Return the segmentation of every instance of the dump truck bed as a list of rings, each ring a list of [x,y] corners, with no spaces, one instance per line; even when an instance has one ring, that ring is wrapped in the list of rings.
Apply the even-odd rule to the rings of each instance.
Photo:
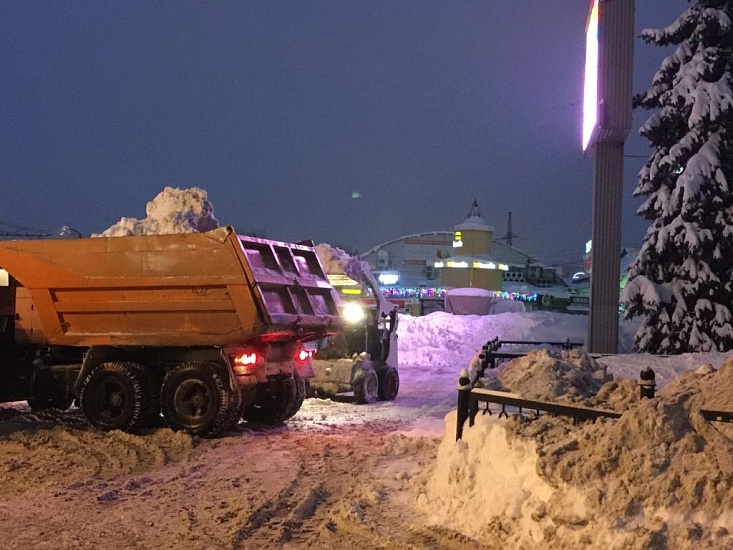
[[[283,339],[308,340],[341,329],[336,293],[328,282],[313,247],[238,235],[231,227],[225,227],[210,232],[173,235],[22,241],[0,241],[0,267],[9,273],[15,286],[16,340],[70,346],[112,345],[125,346],[210,346],[257,340],[272,341]]]

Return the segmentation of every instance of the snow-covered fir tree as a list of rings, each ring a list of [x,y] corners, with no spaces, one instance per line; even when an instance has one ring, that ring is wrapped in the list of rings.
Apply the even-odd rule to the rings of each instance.
[[[695,351],[727,351],[733,348],[733,0],[696,0],[672,25],[660,30],[643,30],[642,39],[660,46],[677,45],[675,52],[663,61],[648,90],[634,98],[635,106],[656,111],[639,130],[650,143],[653,153],[639,174],[635,195],[647,197],[637,212],[651,222],[638,257],[630,268],[629,279],[622,296],[627,318],[639,316],[644,319],[635,337],[636,350],[643,352],[673,354]]]

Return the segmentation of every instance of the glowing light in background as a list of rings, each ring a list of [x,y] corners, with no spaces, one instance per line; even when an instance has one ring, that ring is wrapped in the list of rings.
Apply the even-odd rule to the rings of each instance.
[[[395,273],[381,273],[378,277],[379,282],[383,285],[392,285],[396,284],[399,280],[399,274]]]
[[[453,246],[454,248],[458,248],[463,246],[462,237],[462,232],[460,231],[455,231],[454,236]]]
[[[583,135],[582,139],[583,151],[587,150],[591,140],[593,132],[598,121],[598,79],[599,45],[598,33],[599,23],[599,0],[592,0],[586,31],[586,51],[583,112]]]

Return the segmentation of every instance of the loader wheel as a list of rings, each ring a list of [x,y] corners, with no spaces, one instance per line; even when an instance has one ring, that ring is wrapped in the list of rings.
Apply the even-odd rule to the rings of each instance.
[[[140,428],[147,408],[148,400],[141,371],[134,364],[119,362],[101,363],[92,369],[80,384],[79,399],[80,406],[86,418],[91,425],[102,430],[113,430],[117,429],[129,432],[134,432]]]
[[[172,429],[185,431],[193,435],[204,436],[216,435],[227,427],[227,423],[230,403],[234,398],[225,378],[215,364],[203,363],[184,363],[177,366],[167,373],[161,386],[161,406],[164,417]]]
[[[299,399],[296,380],[291,376],[279,376],[266,383],[258,384],[257,391],[257,397],[254,404],[246,406],[243,413],[243,419],[249,422],[271,425],[279,425],[296,413],[301,406],[297,404]]]
[[[354,375],[352,385],[356,402],[360,404],[370,404],[375,402],[378,397],[378,378],[376,372],[370,368],[357,367],[356,373]]]
[[[381,401],[391,401],[395,399],[399,390],[399,375],[397,369],[393,367],[389,367],[382,371],[378,376],[379,385],[378,390],[378,396]]]

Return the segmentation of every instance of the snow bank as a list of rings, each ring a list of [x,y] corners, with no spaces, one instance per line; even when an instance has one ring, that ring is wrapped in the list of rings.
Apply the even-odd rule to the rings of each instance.
[[[504,363],[496,370],[500,387],[494,388],[518,393],[528,399],[560,401],[571,403],[581,401],[597,394],[605,382],[610,382],[614,378],[607,373],[607,369],[589,356],[577,350],[553,352],[545,349],[538,349],[530,352],[520,360],[513,363]]]
[[[733,425],[705,421],[699,409],[733,410],[729,396],[733,395],[733,358],[724,362],[718,371],[708,363],[669,382],[653,399],[640,399],[637,385],[632,380],[611,381],[604,367],[582,354],[538,351],[504,365],[495,383],[529,398],[567,401],[623,412],[619,419],[576,424],[570,419],[545,415],[533,421],[515,414],[510,420],[500,420],[497,415],[478,416],[476,426],[464,429],[463,441],[455,442],[455,412],[446,415],[446,433],[432,469],[422,478],[418,506],[430,514],[434,521],[483,541],[491,540],[506,547],[532,547],[573,549],[733,548]]]
[[[525,313],[506,313],[494,315],[464,315],[458,316],[443,312],[435,312],[423,317],[400,315],[397,331],[398,335],[400,364],[429,365],[456,369],[455,374],[457,380],[460,369],[468,366],[476,354],[487,341],[496,337],[509,340],[540,340],[565,341],[568,337],[572,341],[585,341],[588,317],[538,311]],[[621,346],[630,345],[631,340],[627,340],[620,336]]]
[[[444,525],[485,543],[501,541],[501,548],[532,548],[547,541],[551,530],[572,531],[577,524],[582,522],[586,514],[583,500],[577,490],[564,484],[558,487],[552,485],[538,474],[539,459],[536,446],[531,440],[507,437],[505,422],[494,416],[481,416],[473,427],[464,431],[464,439],[456,443],[448,434],[440,445],[432,476],[417,498],[417,505],[428,513],[431,522]],[[454,410],[446,416],[446,432],[455,435],[456,414]]]

